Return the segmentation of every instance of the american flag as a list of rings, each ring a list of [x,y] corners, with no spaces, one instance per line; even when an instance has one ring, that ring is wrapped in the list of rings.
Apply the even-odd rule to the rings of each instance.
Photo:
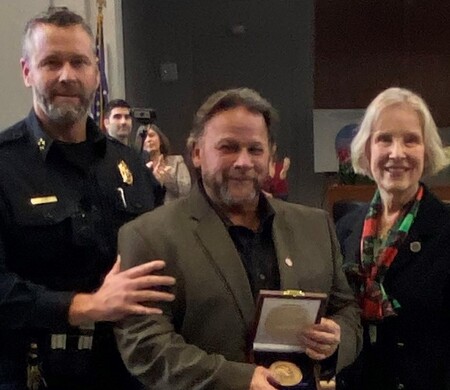
[[[103,35],[103,8],[105,1],[98,1],[97,29],[96,36],[96,54],[98,59],[98,63],[100,75],[100,83],[95,95],[95,97],[92,108],[92,112],[94,120],[103,131],[104,129],[103,120],[104,110],[108,102],[108,86],[105,69],[105,51]]]

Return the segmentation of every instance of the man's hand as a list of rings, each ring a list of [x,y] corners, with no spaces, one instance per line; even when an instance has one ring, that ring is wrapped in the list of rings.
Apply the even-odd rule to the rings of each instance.
[[[322,360],[331,356],[337,349],[340,342],[341,333],[340,331],[340,327],[337,323],[330,319],[322,318],[320,324],[314,324],[301,335],[301,344],[306,349],[305,352],[311,359],[318,360]]]
[[[160,286],[172,286],[175,282],[175,278],[167,276],[152,275],[153,272],[163,269],[165,265],[164,261],[160,260],[153,261],[136,266],[125,271],[120,271],[120,255],[111,270],[107,275],[102,285],[95,293],[89,294],[76,294],[69,309],[69,321],[71,325],[77,326],[87,322],[106,321],[115,321],[120,320],[129,315],[138,315],[161,314],[161,309],[146,306],[144,303],[160,301],[172,301],[175,295],[158,290]]]
[[[250,390],[276,390],[276,387],[272,386],[271,383],[277,383],[271,372],[267,369],[261,366],[257,366],[255,370],[250,384]]]

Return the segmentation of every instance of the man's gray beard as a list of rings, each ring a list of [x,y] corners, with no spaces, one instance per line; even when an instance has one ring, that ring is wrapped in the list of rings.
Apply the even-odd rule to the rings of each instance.
[[[251,201],[255,199],[256,195],[256,191],[254,188],[253,191],[245,198],[239,198],[239,202],[233,197],[230,195],[228,190],[228,186],[224,185],[220,187],[221,201],[227,206],[238,206]]]
[[[252,201],[257,197],[260,192],[261,188],[256,178],[253,181],[254,185],[253,190],[247,197],[243,198],[241,197],[237,200],[229,193],[228,186],[228,182],[226,181],[221,184],[212,179],[208,176],[204,176],[203,179],[204,184],[212,190],[214,195],[218,201],[225,205],[229,207],[235,206],[239,206]]]
[[[82,97],[79,105],[67,104],[62,104],[56,105],[53,103],[49,102],[47,98],[37,93],[38,104],[48,117],[50,121],[55,123],[59,125],[72,125],[79,120],[84,118],[88,114],[94,94],[92,94],[91,99],[87,99]]]

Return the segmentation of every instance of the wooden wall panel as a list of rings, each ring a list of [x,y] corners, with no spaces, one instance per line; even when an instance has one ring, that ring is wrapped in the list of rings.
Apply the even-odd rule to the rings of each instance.
[[[439,0],[381,0],[371,1],[349,0],[344,1],[316,0],[315,7],[315,23],[314,108],[364,108],[383,89],[392,86],[402,86],[412,89],[422,95],[430,106],[439,126],[450,126],[450,3]]]

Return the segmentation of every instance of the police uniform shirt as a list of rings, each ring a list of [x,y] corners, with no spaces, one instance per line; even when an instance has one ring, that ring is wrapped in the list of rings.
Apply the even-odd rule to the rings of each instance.
[[[44,329],[53,332],[67,328],[68,307],[75,292],[90,292],[99,287],[104,277],[115,261],[117,248],[116,241],[119,227],[140,214],[153,208],[157,186],[152,174],[144,165],[135,151],[117,141],[108,139],[100,132],[91,118],[87,120],[87,140],[79,144],[66,144],[53,140],[43,131],[33,109],[28,117],[0,133],[0,346],[0,384],[6,371],[12,373],[16,368],[2,369],[7,365],[14,366],[15,355],[23,356],[24,333],[31,334],[33,329]],[[159,194],[160,201],[164,194]]]

